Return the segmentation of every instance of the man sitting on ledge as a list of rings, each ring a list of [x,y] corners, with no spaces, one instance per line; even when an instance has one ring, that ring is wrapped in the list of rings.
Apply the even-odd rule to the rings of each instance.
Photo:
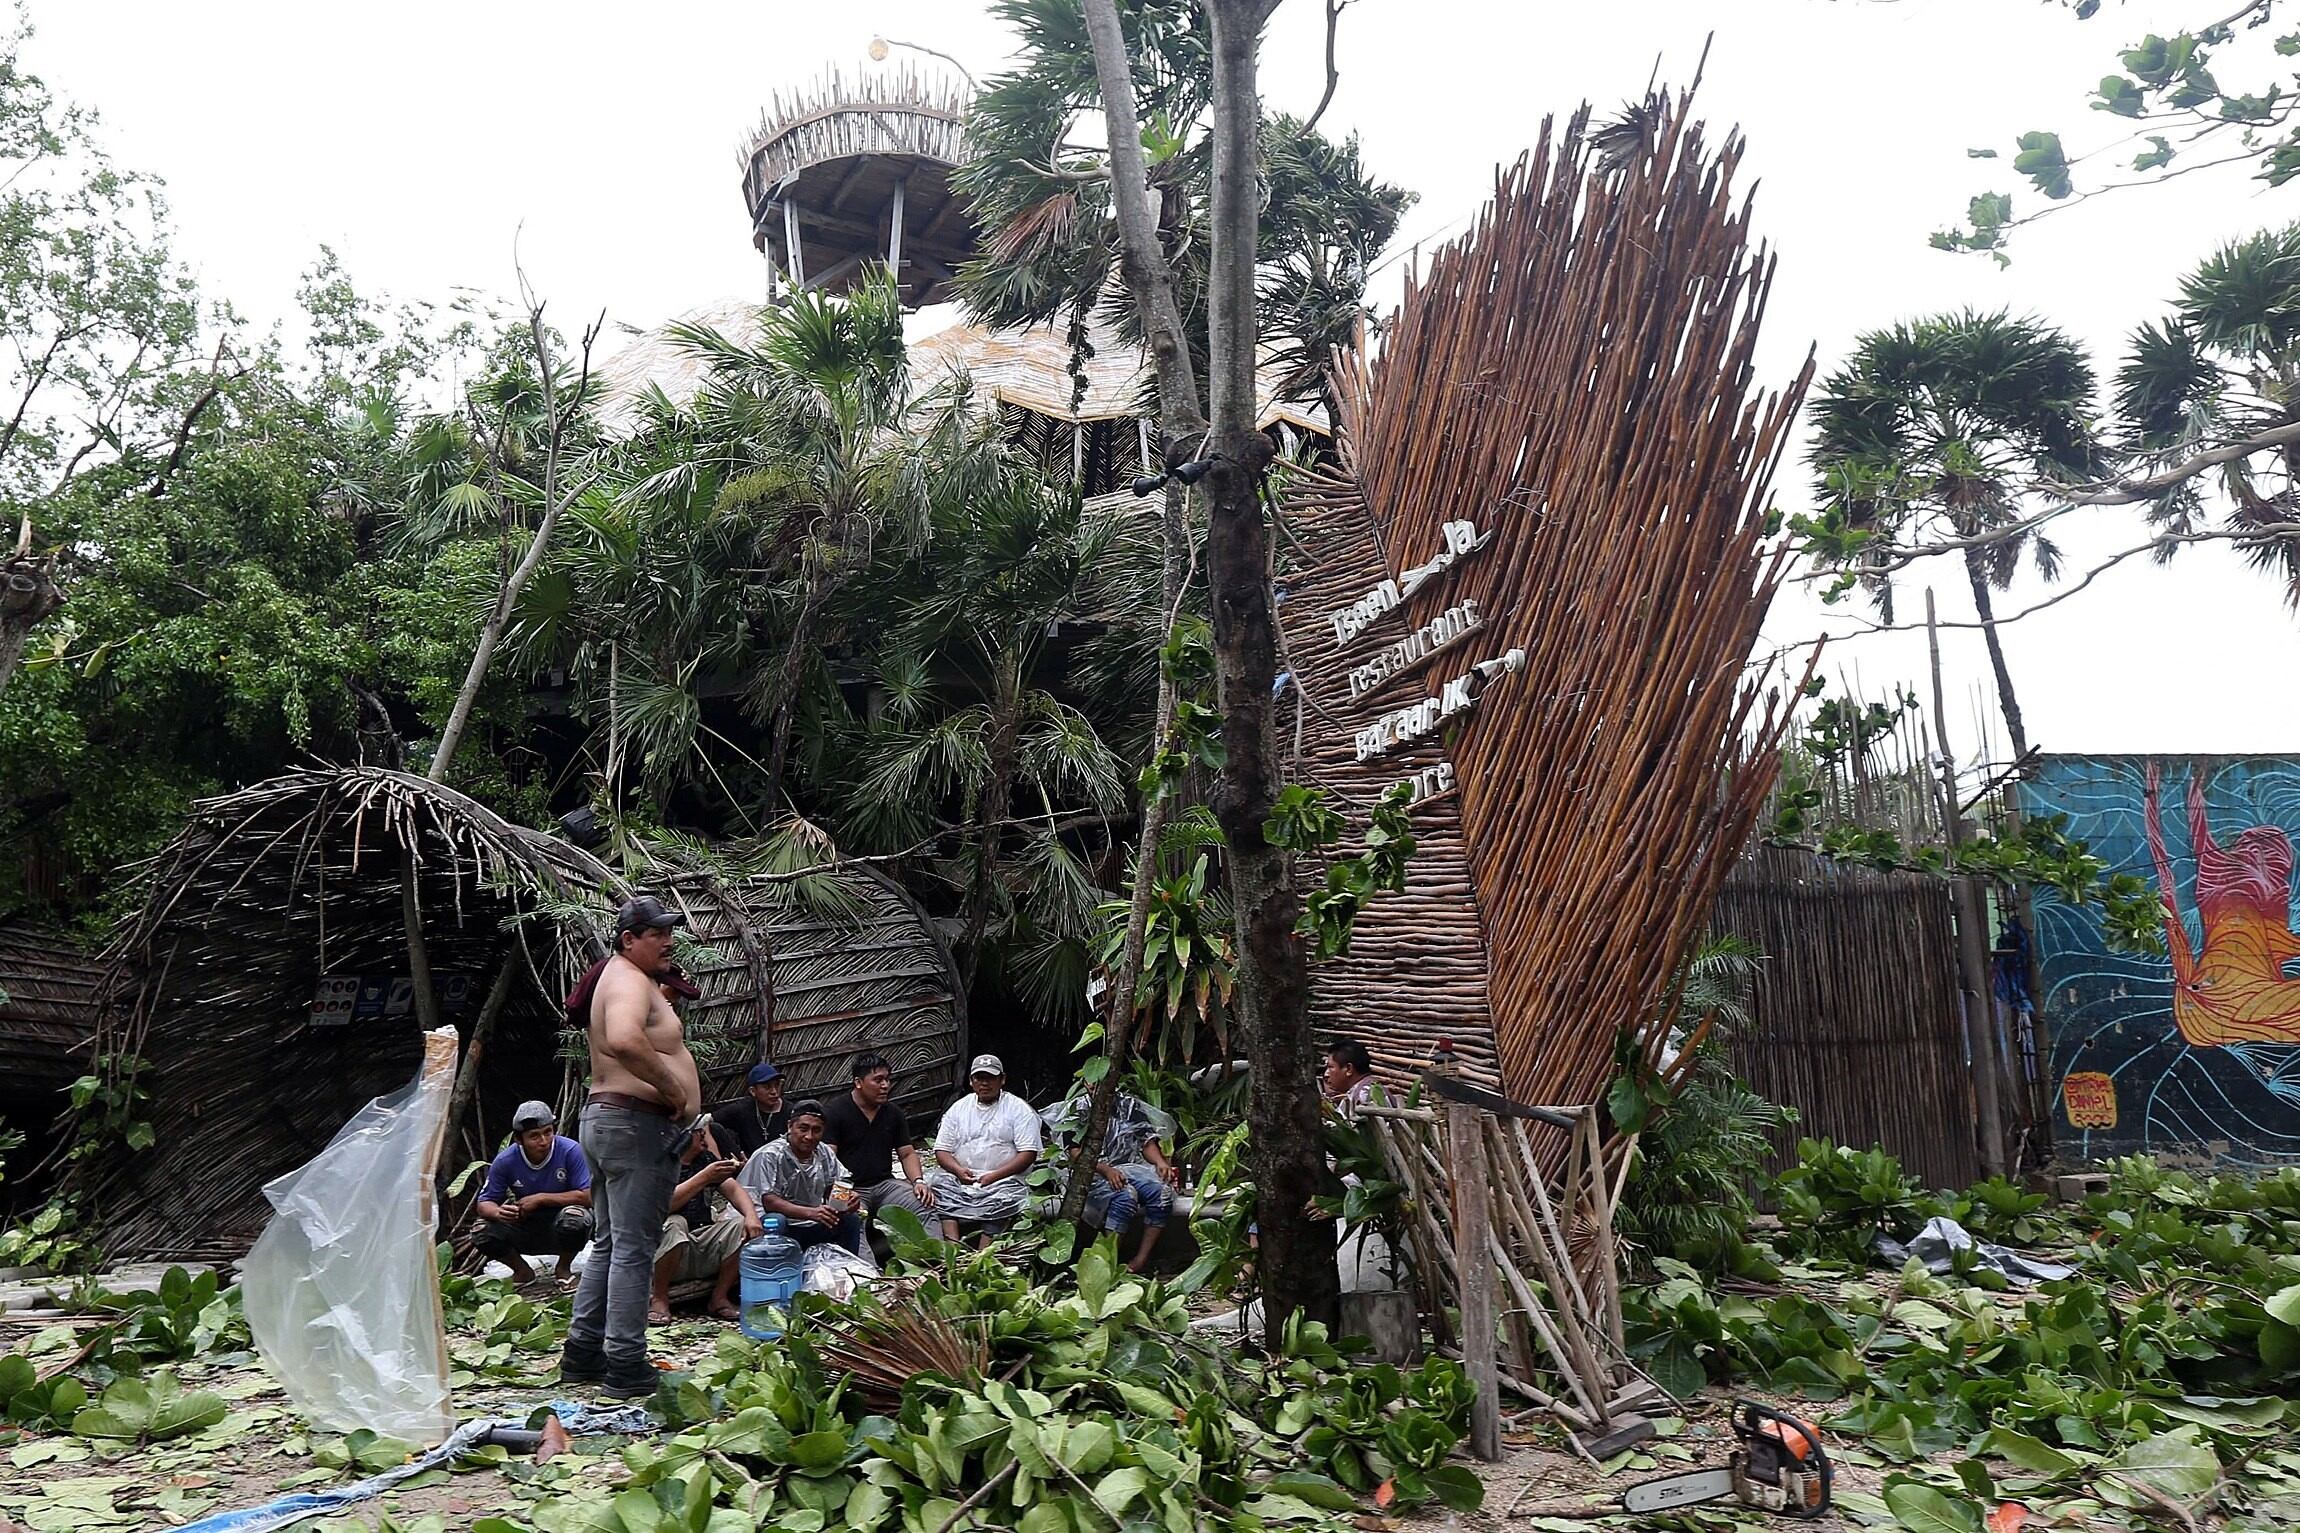
[[[714,1317],[732,1321],[741,1318],[733,1297],[742,1246],[762,1233],[763,1224],[748,1192],[735,1180],[741,1162],[721,1154],[711,1129],[706,1126],[691,1136],[680,1152],[680,1180],[674,1189],[655,1256],[653,1284],[647,1319],[650,1326],[671,1321],[671,1290],[674,1284],[712,1282],[707,1311]],[[734,1213],[721,1217],[713,1200],[714,1194],[725,1199]]]
[[[1005,1071],[997,1055],[976,1055],[969,1068],[970,1095],[962,1097],[946,1111],[933,1146],[938,1169],[929,1179],[946,1240],[959,1241],[963,1226],[973,1226],[987,1243],[988,1233],[1002,1229],[1024,1210],[1030,1188],[1022,1178],[1044,1147],[1041,1117],[1026,1101],[1004,1089]]]
[[[852,1189],[841,1185],[844,1176],[837,1155],[822,1143],[826,1117],[821,1103],[808,1098],[791,1106],[786,1134],[753,1154],[742,1170],[740,1180],[763,1211],[784,1216],[786,1234],[804,1249],[829,1241],[866,1257],[869,1253],[858,1209],[859,1199]]]
[[[556,1134],[555,1113],[541,1100],[522,1103],[513,1115],[514,1140],[493,1159],[474,1209],[479,1218],[472,1235],[475,1250],[510,1267],[516,1282],[533,1283],[537,1275],[527,1255],[552,1254],[562,1265],[592,1239],[591,1172],[579,1143]]]

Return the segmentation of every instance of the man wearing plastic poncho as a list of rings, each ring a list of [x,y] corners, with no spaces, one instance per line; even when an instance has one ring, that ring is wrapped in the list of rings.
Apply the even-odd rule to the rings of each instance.
[[[1174,1193],[1180,1182],[1180,1170],[1166,1157],[1161,1144],[1177,1131],[1173,1117],[1126,1092],[1115,1096],[1084,1212],[1086,1220],[1114,1234],[1121,1234],[1139,1217],[1143,1226],[1137,1251],[1126,1265],[1134,1272],[1144,1271],[1172,1213]],[[1088,1115],[1089,1099],[1082,1094],[1048,1110],[1043,1119],[1047,1135],[1056,1145],[1073,1142]]]
[[[1044,1146],[1040,1116],[1028,1103],[1004,1089],[1005,1068],[996,1055],[975,1056],[968,1070],[971,1093],[947,1109],[933,1145],[937,1170],[928,1177],[947,1239],[958,1240],[962,1225],[1000,1228],[1022,1213],[1029,1192],[1023,1176]]]

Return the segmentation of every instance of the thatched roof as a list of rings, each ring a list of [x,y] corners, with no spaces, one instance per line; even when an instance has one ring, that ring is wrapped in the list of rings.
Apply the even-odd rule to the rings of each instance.
[[[705,994],[691,1021],[707,1091],[725,1091],[764,1052],[795,1048],[794,1087],[844,1086],[843,1050],[867,1040],[901,1060],[911,1098],[939,1107],[956,1082],[964,1037],[959,987],[931,926],[879,875],[850,864],[800,882],[747,873],[690,848],[666,849],[621,872],[558,838],[508,822],[465,795],[404,773],[355,768],[302,770],[196,806],[176,842],[142,870],[145,902],[108,955],[105,1050],[137,1055],[157,1142],[149,1153],[82,1164],[73,1174],[112,1250],[177,1257],[244,1247],[267,1219],[262,1183],[306,1160],[366,1100],[406,1085],[420,1051],[404,900],[411,884],[441,1015],[473,1038],[490,1010],[495,1019],[477,1056],[474,1095],[448,1151],[449,1165],[493,1151],[520,1099],[545,1098],[573,1126],[585,1081],[582,1038],[564,1036],[561,1001],[604,942],[614,904],[643,887],[689,910]]]
[[[1016,418],[1030,415],[1029,430],[1069,432],[1082,423],[1131,421],[1151,379],[1146,356],[1099,319],[1087,327],[1086,389],[1074,410],[1070,343],[1064,331],[1048,325],[998,331],[962,321],[913,341],[908,348],[914,384],[923,392],[960,373],[969,377],[977,406]],[[599,367],[600,417],[611,429],[627,429],[636,420],[636,400],[652,386],[679,402],[693,397],[702,384],[709,362],[673,341],[669,324],[640,333]],[[1323,437],[1332,431],[1323,407],[1313,402],[1280,401],[1274,396],[1286,369],[1266,361],[1257,376],[1261,402],[1258,423],[1265,429],[1280,422]],[[759,341],[758,304],[727,298],[681,315],[678,326],[710,328],[745,346]]]
[[[811,90],[773,97],[756,132],[741,147],[744,200],[752,220],[753,244],[788,271],[786,205],[799,223],[802,270],[810,282],[837,290],[886,257],[896,183],[901,183],[904,202],[900,287],[912,306],[942,300],[958,266],[975,253],[976,233],[968,208],[949,188],[949,172],[962,161],[966,95],[955,86],[898,67],[868,71],[850,80],[834,71]]]
[[[0,919],[0,1121],[33,1133],[44,1127],[65,1106],[60,1092],[88,1069],[97,1017],[101,964],[66,932],[17,920]]]

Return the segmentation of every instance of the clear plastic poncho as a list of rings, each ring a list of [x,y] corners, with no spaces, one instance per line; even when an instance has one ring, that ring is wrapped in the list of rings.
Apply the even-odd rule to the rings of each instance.
[[[293,1405],[319,1427],[347,1432],[363,1428],[426,1445],[440,1443],[454,1427],[435,1257],[431,1181],[456,1072],[457,1030],[446,1027],[424,1035],[424,1062],[414,1083],[359,1110],[313,1160],[265,1185],[276,1213],[242,1266],[242,1308],[259,1351]]]
[[[1145,1161],[1144,1146],[1153,1140],[1170,1146],[1178,1127],[1174,1116],[1124,1091],[1115,1095],[1110,1118],[1099,1158],[1115,1165]],[[1089,1099],[1081,1094],[1046,1109],[1041,1115],[1050,1143],[1065,1145],[1073,1143],[1088,1117]]]

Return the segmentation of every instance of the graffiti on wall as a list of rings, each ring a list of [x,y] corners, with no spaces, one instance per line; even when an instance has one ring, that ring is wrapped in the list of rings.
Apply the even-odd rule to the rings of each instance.
[[[2140,1152],[2253,1166],[2300,1162],[2300,894],[2294,887],[2294,839],[2300,836],[2300,760],[2286,758],[2050,757],[2022,791],[2025,810],[2068,817],[2067,830],[2117,871],[2140,875],[2163,898],[2167,954],[2162,958],[2109,951],[2093,908],[2072,906],[2039,889],[2035,905],[2037,955],[2051,1035],[2051,1063],[2061,1156],[2074,1161]]]

